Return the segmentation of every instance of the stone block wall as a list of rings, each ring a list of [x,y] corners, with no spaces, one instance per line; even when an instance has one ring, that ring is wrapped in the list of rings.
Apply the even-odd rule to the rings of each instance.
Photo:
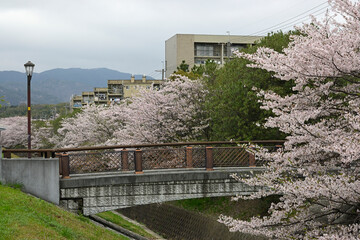
[[[252,192],[257,190],[229,177],[230,172],[226,171],[222,171],[218,172],[214,171],[209,172],[205,171],[197,171],[175,172],[156,174],[145,173],[141,175],[102,175],[96,178],[80,178],[62,179],[60,183],[60,205],[72,211],[82,211],[84,215],[90,215],[105,211],[141,205],[193,198],[197,198],[223,196],[231,196],[237,194],[247,195]]]

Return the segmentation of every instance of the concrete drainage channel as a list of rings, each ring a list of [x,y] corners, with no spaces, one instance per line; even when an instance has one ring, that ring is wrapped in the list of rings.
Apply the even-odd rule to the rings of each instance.
[[[267,238],[236,232],[229,232],[228,228],[225,225],[218,223],[216,219],[207,216],[203,214],[190,211],[165,203],[166,204],[157,204],[143,205],[130,208],[119,209],[118,212],[145,225],[153,231],[157,232],[167,239],[172,240],[184,239],[191,240],[200,240],[204,239],[221,240],[236,240],[240,239],[245,240],[263,240]]]
[[[148,240],[149,238],[144,237],[140,235],[111,222],[108,221],[96,215],[90,215],[89,218],[94,222],[100,225],[108,228],[118,233],[131,239],[140,240]],[[145,231],[154,236],[155,237],[150,239],[158,239],[160,240],[164,238],[142,225],[136,222],[117,212],[113,211],[112,212],[119,215],[124,219],[134,224],[139,226],[145,230]]]

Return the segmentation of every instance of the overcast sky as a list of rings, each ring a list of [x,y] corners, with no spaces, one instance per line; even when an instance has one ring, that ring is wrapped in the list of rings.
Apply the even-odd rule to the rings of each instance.
[[[227,34],[227,30],[232,35],[266,35],[266,32],[282,27],[287,30],[293,25],[307,20],[306,16],[311,13],[315,15],[323,13],[327,4],[325,0],[179,0],[49,0],[0,0],[0,70],[14,70],[24,72],[24,63],[30,60],[35,64],[35,72],[40,72],[54,68],[97,68],[104,67],[124,72],[150,75],[158,78],[162,75],[154,71],[162,68],[165,54],[165,40],[178,33],[197,34]]]

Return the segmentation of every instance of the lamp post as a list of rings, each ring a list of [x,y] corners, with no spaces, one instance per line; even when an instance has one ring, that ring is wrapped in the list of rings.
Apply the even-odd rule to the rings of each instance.
[[[27,107],[28,126],[28,150],[31,150],[31,85],[30,85],[33,72],[35,64],[34,64],[30,61],[28,61],[28,62],[24,64],[26,72],[27,78],[27,103],[28,109]],[[31,152],[28,152],[28,158],[31,158]]]
[[[2,141],[0,144],[0,158],[2,158],[3,157],[2,152]],[[0,127],[0,128],[0,141],[1,139],[1,132],[7,129],[4,129],[6,128]]]

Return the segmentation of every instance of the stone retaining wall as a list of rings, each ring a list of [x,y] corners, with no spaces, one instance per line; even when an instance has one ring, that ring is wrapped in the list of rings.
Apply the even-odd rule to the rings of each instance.
[[[92,215],[100,212],[141,205],[185,199],[221,196],[230,196],[236,194],[240,194],[247,195],[257,190],[229,177],[231,172],[236,170],[220,171],[197,171],[178,172],[146,173],[139,175],[132,174],[102,175],[77,178],[73,177],[69,179],[62,179],[60,183],[60,205],[73,211],[81,211],[85,215]],[[249,174],[249,170],[244,171],[242,168],[240,172]]]

